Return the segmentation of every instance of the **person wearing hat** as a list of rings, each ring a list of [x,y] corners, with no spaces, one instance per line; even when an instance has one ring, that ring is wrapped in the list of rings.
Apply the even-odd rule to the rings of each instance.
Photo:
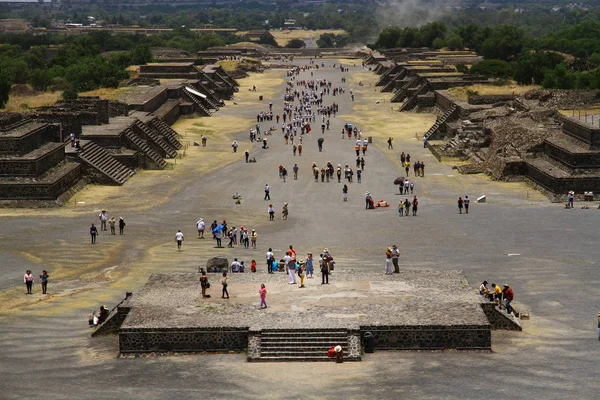
[[[573,208],[574,206],[574,191],[569,191],[568,196],[568,204],[569,208]]]
[[[305,288],[304,282],[305,276],[305,264],[304,260],[300,260],[298,266],[297,265],[298,271],[298,275],[300,279],[300,288]]]
[[[287,220],[288,218],[288,204],[289,203],[285,202],[282,209],[282,219]]]
[[[272,221],[274,220],[274,216],[275,212],[273,206],[273,204],[269,204],[268,210],[269,216],[269,220]]]
[[[198,237],[199,239],[203,239],[204,238],[203,236],[205,228],[205,224],[202,218],[201,218],[196,222],[198,233]]]
[[[400,253],[398,247],[397,249],[397,245],[393,245],[392,250],[392,261],[394,268],[394,273],[399,273],[399,264],[398,262]]]
[[[254,249],[256,249],[257,233],[255,229],[252,229],[250,237],[251,244],[251,248]]]
[[[514,298],[514,293],[512,289],[508,284],[504,284],[503,295],[505,303],[507,313],[510,314],[514,311],[511,305],[511,303]]]
[[[392,249],[389,247],[388,247],[385,254],[386,254],[386,265],[385,274],[388,275],[392,275]]]

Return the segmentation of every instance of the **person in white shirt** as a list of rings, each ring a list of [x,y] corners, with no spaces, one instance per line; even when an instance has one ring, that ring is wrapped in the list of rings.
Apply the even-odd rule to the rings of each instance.
[[[296,268],[295,267],[295,262],[292,262],[292,257],[291,257],[289,252],[286,252],[286,256],[283,259],[286,266],[287,267],[290,280],[289,284],[296,284],[295,277]]]
[[[203,239],[204,237],[205,224],[202,218],[201,218],[196,222],[198,233],[198,237],[199,239]]]
[[[179,250],[180,252],[182,243],[184,240],[184,235],[179,229],[175,236],[178,248],[178,252]]]
[[[107,211],[104,210],[103,209],[99,215],[99,219],[101,223],[101,225],[100,230],[104,231],[108,230],[107,229],[106,225],[109,218],[108,219],[108,215]]]
[[[274,253],[273,255],[272,248],[269,248],[267,254],[266,252],[266,257],[268,269],[268,273],[271,274],[273,273],[272,269],[273,267]]]

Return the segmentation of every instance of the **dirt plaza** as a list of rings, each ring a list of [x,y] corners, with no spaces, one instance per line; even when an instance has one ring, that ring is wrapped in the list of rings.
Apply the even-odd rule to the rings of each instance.
[[[170,170],[141,172],[120,187],[89,186],[75,196],[69,205],[57,210],[0,209],[0,296],[3,306],[0,315],[0,390],[6,398],[168,398],[265,398],[480,398],[489,396],[511,398],[592,398],[598,387],[594,384],[597,347],[596,320],[599,299],[596,238],[598,210],[562,209],[522,183],[493,182],[481,175],[458,175],[451,165],[437,163],[418,138],[436,119],[431,115],[393,112],[385,94],[374,90],[375,76],[360,66],[360,61],[343,60],[350,69],[345,86],[357,95],[353,103],[348,95],[326,98],[340,104],[340,112],[326,133],[323,153],[317,151],[318,128],[305,137],[303,157],[294,157],[278,131],[269,137],[269,150],[248,142],[248,132],[256,123],[255,115],[273,102],[274,113],[282,109],[286,70],[276,69],[244,79],[236,99],[210,118],[183,119],[173,126],[190,143],[208,135],[208,147],[190,147]],[[270,246],[279,258],[291,243],[303,255],[329,249],[337,261],[336,268],[353,270],[355,274],[384,272],[386,247],[396,243],[401,250],[400,268],[415,270],[462,270],[474,290],[482,280],[513,286],[516,308],[531,315],[522,332],[492,332],[493,352],[376,352],[355,363],[292,364],[293,374],[280,364],[249,364],[244,354],[208,354],[171,357],[117,358],[116,337],[91,338],[86,317],[101,304],[114,305],[128,292],[140,290],[151,274],[195,273],[209,258],[220,254],[258,262],[258,274],[265,274],[264,254]],[[342,202],[342,184],[314,182],[310,170],[312,163],[354,164],[353,142],[340,138],[340,128],[349,121],[374,139],[367,153],[362,183],[349,184],[349,202]],[[195,221],[200,217],[249,227],[259,232],[258,249],[215,249],[212,239],[196,240]],[[398,218],[395,205],[402,198],[392,180],[404,174],[399,165],[399,154],[403,151],[426,164],[425,178],[413,178],[420,203],[419,216]],[[127,220],[126,235],[113,237],[101,232],[96,246],[89,245],[88,229],[102,208]],[[25,296],[21,277],[27,268],[37,275],[44,268],[50,273],[49,295],[43,296],[36,281],[33,296]],[[473,204],[469,215],[457,214],[457,197],[487,195],[487,204]],[[342,74],[331,66],[341,60],[324,60],[327,66],[314,74],[339,84]],[[387,209],[364,210],[364,192],[393,204]],[[284,164],[290,172],[294,162],[299,165],[299,180],[280,181],[276,166]],[[268,182],[278,218],[269,222],[262,190]],[[257,296],[258,282],[239,286],[244,296]],[[173,237],[179,228],[186,235],[182,251],[178,252]],[[290,204],[290,218],[285,222],[278,217],[283,201]],[[242,153],[247,148],[258,163],[245,164]],[[230,151],[233,138],[240,142],[240,152]],[[231,196],[240,192],[243,202],[236,205]],[[387,150],[386,138],[393,137],[394,150]],[[247,90],[256,84],[257,92]]]

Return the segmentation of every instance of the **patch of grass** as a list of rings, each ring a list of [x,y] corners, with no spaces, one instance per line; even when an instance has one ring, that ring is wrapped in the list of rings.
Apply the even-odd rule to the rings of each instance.
[[[28,111],[29,109],[44,106],[54,105],[61,97],[62,93],[60,90],[56,92],[42,92],[31,95],[19,96],[10,96],[4,111],[11,112],[19,112]]]

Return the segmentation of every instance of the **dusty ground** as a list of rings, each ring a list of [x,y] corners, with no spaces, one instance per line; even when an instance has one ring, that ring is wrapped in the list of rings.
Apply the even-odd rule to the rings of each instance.
[[[388,94],[375,92],[376,77],[351,64],[347,86],[358,94],[353,105],[348,96],[326,97],[326,103],[339,102],[341,111],[327,134],[323,153],[316,150],[317,131],[307,136],[304,156],[294,158],[277,133],[269,139],[269,150],[249,146],[248,129],[256,123],[255,115],[273,101],[275,111],[280,112],[285,72],[279,69],[245,79],[236,99],[210,118],[184,119],[175,126],[187,142],[209,134],[208,148],[189,146],[171,170],[141,172],[119,188],[90,187],[76,195],[78,200],[59,210],[2,210],[0,221],[0,355],[0,393],[7,399],[47,398],[197,398],[448,398],[452,399],[509,398],[594,398],[596,394],[597,347],[596,326],[600,249],[596,244],[598,210],[564,209],[551,203],[522,184],[497,183],[480,176],[458,176],[450,165],[438,164],[417,139],[435,119],[432,115],[392,112]],[[517,309],[531,314],[522,333],[493,332],[493,353],[443,352],[378,352],[358,363],[334,364],[247,364],[243,354],[129,359],[118,359],[116,338],[89,338],[87,314],[101,304],[114,305],[129,291],[138,291],[151,273],[193,272],[211,256],[225,253],[229,258],[260,259],[269,246],[279,255],[291,243],[302,253],[329,248],[339,261],[336,268],[383,272],[383,251],[392,241],[400,246],[402,269],[462,269],[474,287],[483,279],[515,288]],[[308,173],[311,163],[354,164],[352,144],[338,134],[345,121],[357,125],[375,139],[367,153],[362,184],[351,183],[348,203],[342,202],[341,184],[314,182]],[[419,216],[398,218],[394,208],[364,211],[364,191],[395,204],[401,198],[391,181],[403,173],[397,165],[401,150],[426,163],[426,177],[414,178],[420,202]],[[258,250],[216,249],[210,240],[195,240],[195,221],[200,217],[255,228],[259,234]],[[97,246],[89,244],[88,228],[103,208],[127,221],[125,236],[100,234]],[[24,269],[50,272],[49,295],[42,296],[37,283],[32,296],[25,296],[22,281]],[[290,203],[290,220],[269,222],[262,188],[269,182],[277,212],[285,200]],[[487,194],[487,204],[473,204],[469,216],[457,214],[456,198]],[[277,166],[284,163],[290,171],[294,162],[300,166],[300,178],[283,183],[277,176]],[[179,228],[187,235],[183,251],[177,252],[173,236]],[[340,74],[328,66],[318,74],[339,84]],[[257,164],[245,164],[242,159],[246,147],[257,160]],[[230,146],[233,137],[240,141],[240,152],[233,154]],[[239,206],[231,198],[236,191],[244,196]],[[384,139],[393,136],[394,150],[388,150]],[[247,91],[255,83],[258,92]]]

